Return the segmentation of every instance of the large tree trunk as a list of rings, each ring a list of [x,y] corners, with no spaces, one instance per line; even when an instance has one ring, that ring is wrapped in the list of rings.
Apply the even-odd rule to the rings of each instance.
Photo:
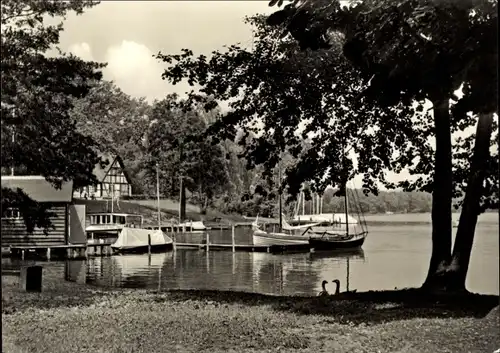
[[[480,211],[480,201],[486,170],[486,164],[490,154],[489,150],[492,131],[493,117],[493,113],[479,114],[479,116],[476,133],[474,151],[471,163],[471,168],[466,193],[461,212],[451,263],[447,269],[448,275],[453,278],[453,286],[455,290],[465,290],[465,283],[474,239],[475,229]]]
[[[447,287],[440,277],[439,274],[449,262],[451,255],[452,233],[452,154],[449,102],[449,98],[445,96],[438,99],[433,99],[433,105],[435,128],[436,143],[435,162],[435,171],[433,188],[432,209],[432,252],[428,275],[423,287],[431,289],[442,286]]]

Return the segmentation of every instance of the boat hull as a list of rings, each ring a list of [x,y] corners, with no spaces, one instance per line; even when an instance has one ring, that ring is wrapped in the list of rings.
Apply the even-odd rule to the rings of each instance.
[[[268,233],[259,231],[255,231],[253,235],[253,246],[261,246],[284,245],[288,245],[307,244],[308,242],[307,237],[298,235],[289,235],[282,233]]]
[[[127,247],[118,248],[112,247],[114,252],[118,253],[119,254],[141,254],[148,253],[148,245],[143,245],[139,246]],[[173,246],[173,243],[169,243],[165,244],[151,245],[151,252],[163,252],[167,251],[172,250]]]
[[[309,238],[309,242],[310,246],[316,250],[333,250],[352,249],[356,249],[361,248],[365,241],[366,235],[356,236],[351,239],[343,240],[339,240],[323,238]]]

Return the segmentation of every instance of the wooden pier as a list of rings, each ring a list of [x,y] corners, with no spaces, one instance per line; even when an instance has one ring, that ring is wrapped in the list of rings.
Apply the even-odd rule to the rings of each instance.
[[[23,259],[30,257],[48,260],[55,259],[85,259],[89,256],[103,256],[112,255],[113,251],[110,243],[96,243],[94,244],[80,244],[58,245],[47,246],[45,245],[34,245],[10,246],[10,256]]]
[[[308,244],[277,245],[243,245],[221,244],[208,244],[190,243],[175,243],[177,249],[196,249],[208,251],[212,250],[217,251],[232,250],[233,252],[237,251],[256,252],[266,252],[274,254],[297,252],[306,252],[313,251]]]
[[[10,251],[12,256],[20,258],[24,260],[25,257],[32,256],[46,258],[48,261],[52,258],[86,258],[87,246],[86,244],[71,244],[69,245],[54,245],[50,246],[44,245],[32,245],[14,246],[10,246]]]
[[[19,258],[34,257],[48,260],[55,259],[85,259],[91,256],[109,256],[115,253],[110,242],[90,242],[86,244],[52,245],[54,246],[37,245],[10,246],[10,255]],[[230,244],[218,244],[210,242],[210,233],[205,233],[200,236],[193,242],[190,238],[180,242],[176,240],[181,233],[165,233],[173,239],[173,252],[177,249],[195,249],[207,251],[228,251],[265,252],[274,254],[278,254],[298,252],[315,252],[308,243],[302,244],[278,245],[266,245],[238,244],[235,242],[234,229],[233,225]]]

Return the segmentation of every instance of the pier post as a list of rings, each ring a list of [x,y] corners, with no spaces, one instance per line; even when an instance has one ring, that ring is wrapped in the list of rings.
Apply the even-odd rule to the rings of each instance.
[[[148,254],[151,254],[151,236],[152,235],[148,234]]]
[[[48,249],[47,247],[46,256],[47,260],[50,261],[51,255],[51,251],[50,246]]]
[[[208,253],[209,249],[209,243],[210,239],[210,235],[207,231],[206,236],[206,250]]]
[[[232,252],[235,252],[235,227],[236,226],[232,225],[232,231],[231,235],[232,241]]]
[[[174,232],[172,233],[173,247],[173,251],[176,251],[176,233]]]
[[[21,259],[24,260],[25,256],[25,250],[21,250]]]

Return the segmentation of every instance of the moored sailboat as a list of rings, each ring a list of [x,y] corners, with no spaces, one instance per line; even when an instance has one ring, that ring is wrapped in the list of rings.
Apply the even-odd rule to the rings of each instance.
[[[345,212],[344,217],[338,217],[336,223],[337,227],[323,232],[313,232],[309,238],[309,245],[316,250],[331,250],[352,249],[361,248],[368,234],[366,225],[361,208],[357,202],[357,196],[353,191],[353,196],[355,203],[355,208],[360,218],[362,218],[360,223],[348,215],[348,190],[345,185],[344,200],[344,206]]]

